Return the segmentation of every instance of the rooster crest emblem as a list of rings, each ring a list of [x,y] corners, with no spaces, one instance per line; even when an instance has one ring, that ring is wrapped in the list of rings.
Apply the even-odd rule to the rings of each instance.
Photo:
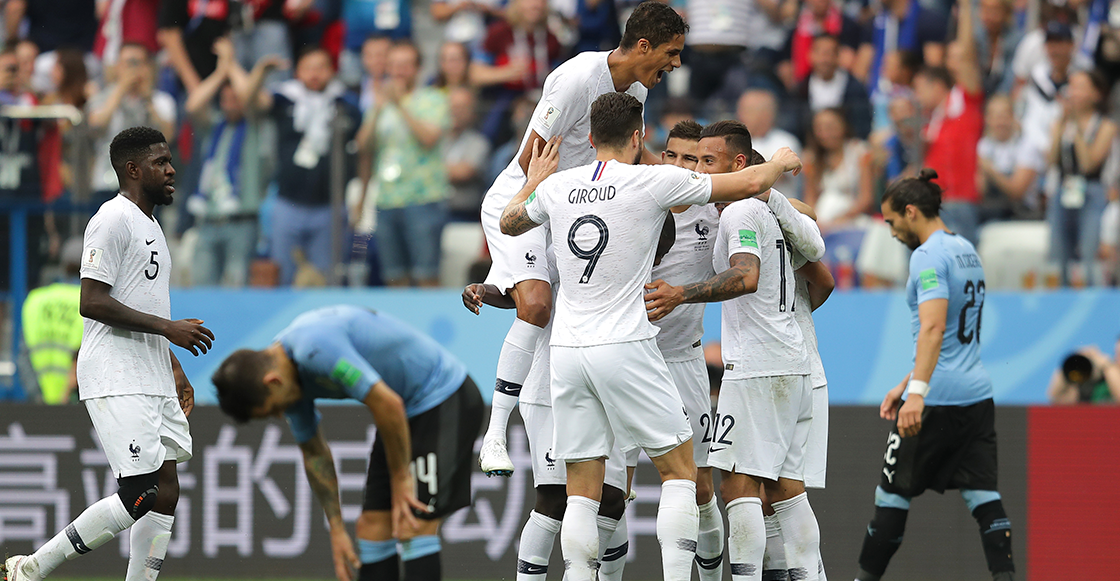
[[[134,442],[129,444],[128,448],[131,453],[133,459],[139,459],[139,455],[141,450],[141,447],[137,445]]]
[[[700,225],[702,224],[698,222],[695,226],[695,230],[698,235],[700,240],[707,240],[707,235],[710,231],[709,227]]]

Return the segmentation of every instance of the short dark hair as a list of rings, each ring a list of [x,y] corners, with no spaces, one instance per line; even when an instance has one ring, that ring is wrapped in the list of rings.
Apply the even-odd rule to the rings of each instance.
[[[838,45],[840,44],[840,40],[838,36],[833,34],[826,33],[822,33],[813,37],[812,42],[815,43],[820,40],[830,40],[834,42]]]
[[[159,130],[145,126],[139,126],[126,129],[117,134],[113,139],[110,145],[110,161],[119,178],[123,173],[125,164],[130,161],[137,162],[140,156],[147,155],[151,145],[166,143],[166,138]]]
[[[326,56],[332,67],[336,66],[335,65],[334,59],[330,52],[325,48],[318,45],[313,44],[302,47],[297,53],[295,61],[294,61],[297,66],[305,58],[316,53],[321,53]]]
[[[598,97],[593,103],[590,109],[590,133],[597,149],[606,148],[620,148],[625,146],[633,132],[642,128],[642,103],[630,94],[621,92],[608,92]]]
[[[636,7],[627,20],[622,38],[619,47],[624,50],[632,49],[640,39],[645,38],[653,48],[670,41],[677,36],[686,34],[689,27],[675,10],[666,4],[653,0],[646,0]]]
[[[748,167],[762,164],[768,162],[765,158],[761,153],[756,150],[752,149],[751,152]]]
[[[668,134],[667,139],[672,139],[677,138],[695,142],[699,141],[703,128],[699,123],[693,120],[684,120],[675,124]]]
[[[271,358],[266,352],[247,349],[241,349],[234,352],[223,361],[211,379],[216,389],[219,404],[222,411],[239,423],[248,422],[252,417],[252,411],[263,404],[268,394],[264,381],[264,376],[271,366]]]
[[[926,65],[917,71],[916,76],[922,76],[930,80],[938,82],[942,84],[947,88],[952,88],[955,83],[952,73],[946,68],[942,66],[930,66]]]
[[[423,63],[423,55],[417,44],[410,39],[407,38],[395,39],[390,47],[390,51],[397,48],[409,48],[414,52],[416,59],[416,63],[419,68]],[[467,54],[469,59],[470,54],[468,50]]]
[[[745,124],[735,120],[722,120],[711,124],[703,128],[700,138],[717,137],[723,138],[733,154],[737,156],[741,154],[749,158],[752,151],[752,142],[750,133]]]
[[[937,172],[929,168],[923,168],[917,177],[904,178],[896,181],[889,185],[882,198],[883,203],[889,202],[893,211],[902,214],[908,205],[914,205],[926,218],[933,218],[939,215],[942,197],[942,190],[940,186],[932,181],[938,178]]]

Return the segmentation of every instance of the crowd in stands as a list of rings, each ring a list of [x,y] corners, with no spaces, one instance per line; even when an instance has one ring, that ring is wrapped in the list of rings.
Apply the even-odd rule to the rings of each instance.
[[[178,173],[176,204],[160,216],[177,247],[178,285],[306,285],[325,284],[429,286],[467,282],[446,276],[449,261],[486,264],[481,235],[454,239],[452,249],[471,241],[478,249],[447,255],[447,233],[471,231],[487,187],[514,154],[549,70],[579,51],[613,49],[634,0],[0,0],[0,105],[72,105],[84,114],[82,122],[0,115],[0,203],[42,202],[48,210],[29,224],[32,287],[45,282],[67,236],[80,236],[49,210],[61,200],[88,214],[117,190],[108,159],[108,141],[123,128],[145,124],[160,129],[172,144]],[[815,206],[840,286],[900,286],[906,279],[908,253],[877,215],[886,183],[932,166],[944,191],[942,214],[950,228],[978,244],[983,256],[1031,263],[1010,271],[1016,286],[1116,285],[1120,261],[1120,154],[1113,87],[1120,78],[1120,0],[669,0],[690,25],[682,69],[669,75],[648,94],[646,117],[648,146],[657,153],[674,122],[691,117],[704,123],[736,117],[751,129],[754,148],[767,157],[785,145],[801,154],[806,170],[776,187]],[[0,239],[7,240],[6,210],[0,209]],[[7,283],[7,263],[0,263],[0,282]]]

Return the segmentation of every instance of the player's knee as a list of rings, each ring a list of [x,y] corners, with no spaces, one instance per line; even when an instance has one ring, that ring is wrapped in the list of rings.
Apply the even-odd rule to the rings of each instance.
[[[998,491],[984,490],[976,490],[966,489],[961,491],[961,495],[970,513],[974,513],[977,508],[990,502],[1001,500],[1001,496]]]
[[[607,517],[616,520],[620,520],[625,512],[627,494],[626,492],[612,486],[604,485],[600,506],[599,515]]]
[[[533,293],[524,293],[520,295],[521,301],[516,305],[517,317],[533,325],[543,328],[547,325],[551,316],[551,296],[547,300],[542,300]]]
[[[706,504],[714,497],[714,488],[710,471],[705,474],[702,470],[698,470],[696,483],[697,487],[697,501],[698,505]]]
[[[389,511],[371,511],[367,510],[360,513],[355,526],[355,533],[358,538],[374,540],[386,540],[392,538],[392,534],[391,517]]]
[[[147,513],[155,506],[160,490],[159,476],[156,472],[147,474],[118,478],[118,496],[132,519],[137,520]]]
[[[178,480],[175,476],[171,478],[161,478],[158,485],[157,502],[161,512],[173,513],[176,507],[180,492]]]
[[[875,493],[875,507],[892,508],[902,510],[909,510],[910,506],[910,499],[897,494],[888,492],[881,487],[877,487]]]
[[[555,520],[562,520],[565,512],[567,498],[566,487],[563,485],[541,485],[536,488],[536,500],[534,509],[537,513]]]

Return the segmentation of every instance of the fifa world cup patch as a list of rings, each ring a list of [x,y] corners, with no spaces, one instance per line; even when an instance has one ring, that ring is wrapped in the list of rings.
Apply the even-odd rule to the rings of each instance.
[[[919,272],[919,279],[922,291],[925,291],[938,288],[939,284],[935,269],[933,268],[929,268]]]
[[[345,359],[340,358],[331,373],[331,378],[341,384],[348,388],[355,388],[362,375],[361,371],[359,370]]]
[[[84,259],[82,265],[95,270],[99,269],[101,260],[103,255],[103,250],[98,248],[86,248],[84,254]]]
[[[741,229],[739,232],[739,241],[740,247],[746,247],[759,248],[757,241],[757,236],[755,231]]]
[[[556,119],[557,119],[562,111],[551,103],[546,101],[544,104],[545,106],[538,117],[542,125],[546,129],[551,129]]]

